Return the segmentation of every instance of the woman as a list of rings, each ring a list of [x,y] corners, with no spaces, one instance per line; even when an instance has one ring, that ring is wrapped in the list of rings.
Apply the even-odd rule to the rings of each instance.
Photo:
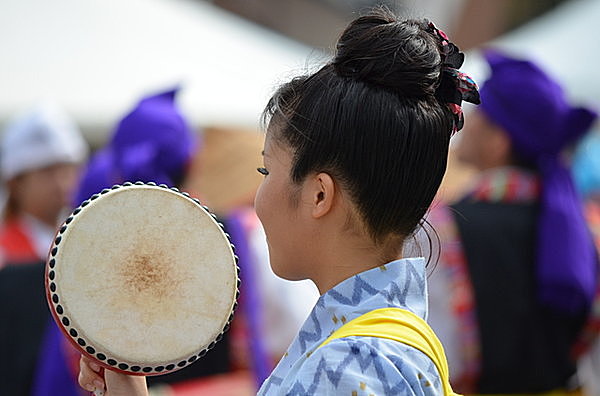
[[[399,308],[422,321],[426,316],[425,262],[423,258],[405,259],[401,257],[402,242],[419,224],[434,197],[445,171],[450,135],[462,126],[461,100],[478,101],[475,83],[457,70],[464,57],[442,32],[426,21],[401,21],[387,11],[378,11],[353,21],[339,39],[336,57],[314,74],[294,79],[280,88],[270,101],[265,113],[268,123],[264,152],[264,167],[257,169],[266,177],[256,195],[255,206],[266,233],[271,265],[276,275],[289,280],[312,279],[322,295],[286,354],[259,390],[260,395],[289,394],[351,394],[358,391],[376,394],[415,394],[438,395],[447,390],[433,361],[417,349],[392,339],[366,336],[352,336],[327,340],[330,335],[355,319],[380,308]],[[109,396],[146,394],[145,379],[104,372],[90,360],[81,358],[80,384],[88,390],[106,385]]]

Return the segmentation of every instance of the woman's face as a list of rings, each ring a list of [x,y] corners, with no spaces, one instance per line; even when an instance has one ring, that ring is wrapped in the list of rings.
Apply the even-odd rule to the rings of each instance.
[[[302,206],[300,195],[300,188],[291,181],[290,176],[292,157],[290,150],[286,148],[271,137],[268,132],[265,142],[263,155],[264,159],[264,167],[258,170],[266,176],[258,189],[255,199],[255,206],[256,212],[265,230],[269,250],[270,264],[275,274],[285,279],[292,280],[306,279],[306,273],[303,269],[303,255],[302,251],[307,243],[306,235],[306,228],[303,224]]]

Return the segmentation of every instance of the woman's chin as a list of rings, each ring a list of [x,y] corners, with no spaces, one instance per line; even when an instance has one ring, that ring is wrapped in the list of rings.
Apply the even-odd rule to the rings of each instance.
[[[271,268],[275,275],[282,279],[290,281],[297,281],[306,279],[306,276],[303,276],[292,271],[288,268],[276,265],[278,263],[275,263],[271,262]]]

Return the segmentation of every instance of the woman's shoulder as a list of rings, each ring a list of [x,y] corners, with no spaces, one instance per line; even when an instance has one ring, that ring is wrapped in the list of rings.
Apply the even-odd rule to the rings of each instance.
[[[313,394],[351,394],[355,391],[359,393],[389,395],[438,395],[443,393],[441,382],[435,365],[425,354],[414,348],[396,341],[374,337],[353,336],[334,340],[316,350],[306,359],[287,394],[306,394],[301,391]]]

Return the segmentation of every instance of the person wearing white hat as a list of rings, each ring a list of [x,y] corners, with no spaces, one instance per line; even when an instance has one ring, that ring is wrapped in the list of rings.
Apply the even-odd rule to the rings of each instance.
[[[57,107],[51,104],[41,104],[14,119],[6,128],[0,144],[0,175],[7,191],[7,200],[4,210],[3,222],[0,226],[0,268],[9,265],[34,262],[45,259],[55,231],[59,216],[70,203],[72,191],[77,181],[79,165],[87,156],[88,148],[79,130],[72,120]]]

